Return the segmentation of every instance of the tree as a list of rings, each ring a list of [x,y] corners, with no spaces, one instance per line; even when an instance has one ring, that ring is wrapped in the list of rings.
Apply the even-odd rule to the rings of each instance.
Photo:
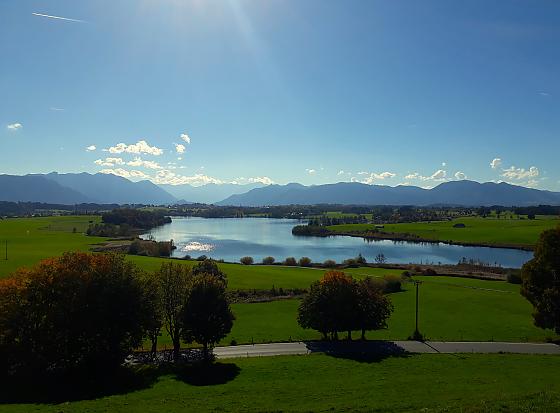
[[[558,228],[544,231],[541,235],[535,247],[534,258],[523,265],[521,273],[522,275],[522,286],[521,293],[534,305],[534,312],[533,314],[535,325],[542,328],[551,328],[560,334],[560,226]]]
[[[359,254],[356,258],[356,262],[361,265],[363,265],[367,263],[367,259],[366,261],[365,256],[364,258],[360,252]]]
[[[161,284],[161,292],[163,319],[165,328],[171,339],[173,344],[173,353],[175,361],[179,361],[180,351],[181,329],[182,331],[181,316],[184,305],[188,296],[189,288],[189,284],[192,278],[189,268],[183,265],[170,262],[163,262],[156,276]]]
[[[245,256],[240,259],[241,264],[246,265],[252,265],[254,262],[253,258],[249,256]]]
[[[356,283],[357,311],[356,322],[357,320],[356,329],[361,329],[361,338],[365,341],[365,332],[368,330],[375,330],[387,328],[387,321],[391,314],[394,308],[388,297],[384,295],[379,283],[370,277],[366,278]]]
[[[0,350],[1,370],[10,373],[33,373],[84,371],[91,374],[116,368],[123,362],[125,356],[141,344],[145,332],[146,308],[139,270],[122,255],[110,254],[93,254],[74,252],[58,257],[44,260],[31,269],[19,269],[13,278],[0,281]]]
[[[299,266],[303,267],[307,267],[311,266],[312,262],[310,258],[308,257],[301,257],[298,262]]]
[[[296,266],[297,264],[297,262],[295,258],[293,257],[287,257],[284,262],[284,265],[287,266]]]
[[[262,263],[262,264],[266,265],[270,265],[274,264],[275,260],[275,258],[271,256],[270,256],[263,258]]]
[[[145,314],[146,318],[144,322],[147,337],[151,342],[151,350],[152,358],[156,356],[158,339],[163,325],[163,314],[162,285],[159,278],[156,273],[145,274],[142,280],[146,309]]]
[[[235,318],[231,309],[226,295],[225,286],[220,282],[210,275],[198,275],[194,280],[184,307],[181,313],[181,322],[183,326],[181,334],[182,338],[187,342],[196,342],[203,345],[203,352],[205,360],[209,361],[209,349],[216,343],[227,335],[231,330]]]
[[[352,277],[348,276],[342,272],[338,271],[327,271],[322,279],[312,284],[309,293],[305,296],[300,305],[298,313],[298,323],[304,328],[311,328],[321,332],[324,338],[330,333],[331,339],[337,339],[340,331],[348,331],[348,338],[351,338],[351,331],[355,324],[352,320],[355,316],[356,304],[353,281]]]
[[[383,253],[379,253],[375,258],[375,262],[378,264],[382,264],[386,263],[386,258],[384,254]]]
[[[219,269],[218,265],[215,260],[209,259],[205,259],[199,262],[192,268],[191,272],[193,276],[197,276],[203,274],[211,275],[223,282],[226,287],[227,285],[227,278],[225,274]]]

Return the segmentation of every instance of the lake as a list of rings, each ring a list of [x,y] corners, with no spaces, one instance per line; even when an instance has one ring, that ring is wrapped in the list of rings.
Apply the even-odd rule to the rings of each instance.
[[[154,229],[141,236],[145,238],[151,237],[159,241],[173,239],[177,248],[173,253],[173,257],[183,257],[187,254],[195,258],[201,255],[236,263],[242,256],[251,256],[259,263],[265,256],[274,256],[278,262],[290,256],[298,258],[304,256],[310,257],[314,262],[322,262],[330,258],[340,263],[344,259],[356,257],[360,253],[371,263],[378,254],[384,254],[388,263],[400,263],[457,264],[463,257],[508,267],[519,267],[533,256],[532,252],[512,249],[449,245],[442,243],[419,243],[382,240],[371,241],[360,238],[343,236],[324,237],[309,237],[293,236],[291,230],[299,221],[291,219],[247,218],[220,218],[174,217],[171,223]]]

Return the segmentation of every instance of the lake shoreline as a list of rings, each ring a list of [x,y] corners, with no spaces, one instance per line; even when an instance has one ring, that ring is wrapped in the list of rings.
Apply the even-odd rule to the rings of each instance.
[[[534,251],[534,246],[513,244],[490,243],[478,242],[467,242],[448,240],[438,240],[423,238],[412,234],[390,233],[381,232],[375,233],[366,233],[340,232],[332,232],[331,229],[329,234],[298,235],[296,236],[309,237],[319,237],[344,236],[360,238],[367,240],[385,240],[416,243],[428,243],[437,244],[441,243],[451,245],[470,247],[482,247],[519,250],[524,251]]]

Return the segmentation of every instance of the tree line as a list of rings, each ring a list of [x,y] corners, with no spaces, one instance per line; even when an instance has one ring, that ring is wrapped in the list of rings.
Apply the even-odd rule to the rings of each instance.
[[[42,261],[35,267],[18,269],[12,277],[0,280],[0,371],[12,375],[32,375],[40,373],[105,372],[120,366],[126,356],[148,339],[152,341],[152,352],[157,351],[157,339],[162,329],[166,329],[173,341],[175,360],[179,360],[181,342],[202,344],[204,358],[209,361],[212,346],[227,335],[232,327],[234,319],[226,293],[227,278],[212,261],[201,262],[191,268],[180,264],[164,263],[158,271],[146,273],[120,255],[72,252]]]

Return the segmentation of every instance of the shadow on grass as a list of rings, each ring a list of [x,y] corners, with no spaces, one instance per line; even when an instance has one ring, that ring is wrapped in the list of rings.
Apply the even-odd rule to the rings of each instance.
[[[56,376],[36,375],[32,377],[18,378],[13,377],[5,378],[0,378],[0,411],[2,404],[38,403],[43,404],[55,404],[83,400],[90,400],[115,395],[120,395],[150,388],[155,384],[160,376],[171,375],[178,380],[194,386],[209,386],[227,383],[239,376],[240,368],[232,363],[218,363],[212,364],[196,363],[179,365],[167,364],[159,366],[151,365],[143,365],[131,367],[122,367],[103,376],[82,375],[64,376]]]
[[[0,379],[0,404],[15,403],[50,403],[55,404],[68,401],[89,400],[112,395],[124,394],[151,387],[155,382],[160,374],[158,368],[154,366],[142,366],[138,367],[121,367],[103,376],[97,375],[42,375],[38,374],[31,377],[12,377]]]
[[[334,342],[330,341],[310,341],[305,343],[310,352],[323,353],[333,357],[347,359],[367,363],[372,363],[379,362],[390,357],[409,357],[410,355],[401,347],[392,342],[382,341],[338,341]]]
[[[224,384],[236,378],[240,374],[240,369],[235,363],[222,363],[218,362],[213,364],[199,363],[178,368],[175,374],[177,379],[194,386],[207,386]]]

